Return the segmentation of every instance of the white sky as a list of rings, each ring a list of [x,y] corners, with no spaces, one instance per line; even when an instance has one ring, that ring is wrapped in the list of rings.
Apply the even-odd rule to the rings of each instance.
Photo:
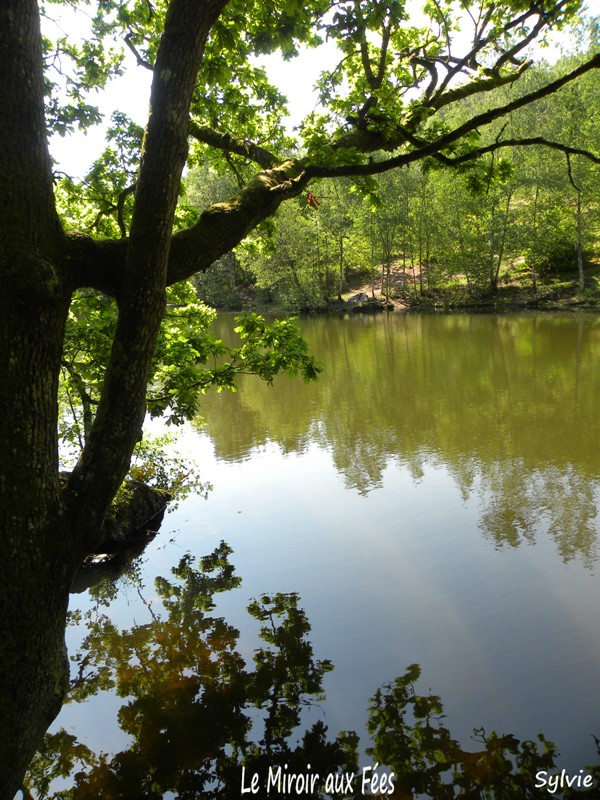
[[[98,97],[90,96],[89,102],[97,104],[104,115],[104,124],[89,130],[86,134],[76,133],[68,137],[54,136],[50,143],[51,152],[57,163],[57,168],[74,177],[83,177],[105,146],[104,133],[113,110],[118,109],[123,111],[138,124],[145,126],[147,118],[151,76],[149,71],[137,65],[132,54],[126,50],[126,75],[111,82],[107,90]],[[332,68],[340,58],[331,46],[326,46],[318,51],[304,49],[296,59],[286,62],[277,55],[262,57],[259,61],[264,64],[270,79],[289,100],[290,116],[288,123],[290,129],[297,125],[318,104],[314,86],[322,70]],[[69,9],[63,9],[60,16],[59,28],[72,38],[82,38],[81,14],[75,14]],[[548,61],[559,56],[559,48],[545,49],[543,55]],[[43,20],[46,34],[53,36],[56,32],[56,25]],[[59,19],[58,13],[54,16]]]

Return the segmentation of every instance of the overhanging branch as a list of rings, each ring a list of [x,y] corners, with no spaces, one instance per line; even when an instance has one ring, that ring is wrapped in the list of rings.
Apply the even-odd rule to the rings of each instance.
[[[281,203],[300,194],[308,183],[308,177],[301,162],[291,159],[271,169],[261,171],[235,196],[229,200],[209,206],[194,225],[172,236],[166,282],[171,285],[207,269],[214,261],[237,245],[263,220],[273,215]],[[128,239],[108,240],[96,240],[80,234],[66,236],[63,262],[70,275],[70,288],[91,287],[117,298],[121,297],[128,244]]]
[[[486,92],[513,83],[519,79],[525,71],[531,67],[533,63],[532,61],[523,61],[518,68],[511,72],[504,75],[498,74],[489,75],[484,78],[472,80],[471,82],[463,84],[452,90],[448,90],[442,95],[427,103],[427,106],[437,111],[442,108],[452,103],[472,96],[476,94]]]
[[[278,164],[280,160],[274,154],[262,147],[249,141],[237,138],[228,133],[219,132],[207,126],[201,125],[193,120],[189,121],[189,135],[198,141],[227,153],[239,155],[256,163],[264,169],[270,169]]]
[[[450,157],[440,154],[436,156],[440,162],[448,166],[456,166],[473,160],[491,152],[494,152],[502,148],[510,147],[531,146],[541,146],[556,150],[565,154],[568,160],[571,155],[578,155],[584,157],[596,164],[600,164],[600,157],[588,150],[573,147],[549,140],[542,137],[528,137],[524,138],[517,138],[502,140],[483,147],[477,148],[460,156]]]
[[[208,268],[213,262],[236,246],[262,221],[273,215],[282,202],[300,194],[307,185],[309,178],[301,162],[291,159],[272,169],[259,172],[242,191],[228,201],[214,204],[204,211],[195,225],[174,235],[172,240],[167,279],[168,286]]]
[[[344,177],[380,174],[394,168],[401,167],[430,156],[437,158],[446,149],[470,133],[508,114],[554,93],[567,84],[594,69],[600,68],[600,52],[575,69],[535,91],[526,94],[502,106],[494,108],[475,116],[453,130],[413,150],[401,153],[391,158],[380,161],[373,161],[363,164],[332,166],[325,164],[307,165],[306,172],[309,178]],[[469,160],[477,157],[476,151],[470,151],[462,160]],[[363,152],[370,152],[364,148]]]
[[[517,146],[544,146],[569,155],[580,155],[600,164],[600,157],[587,151],[537,137],[503,140],[454,156],[449,149],[467,134],[541,98],[549,95],[589,71],[600,67],[600,53],[567,74],[546,85],[511,102],[478,115],[457,128],[429,142],[398,126],[398,135],[406,149],[394,156],[380,161],[370,160],[366,163],[334,166],[293,159],[279,163],[273,154],[255,145],[192,123],[195,131],[201,134],[203,140],[227,152],[236,153],[268,166],[234,197],[226,202],[214,204],[204,211],[197,223],[188,229],[177,233],[172,237],[167,273],[167,284],[171,285],[206,269],[218,258],[240,243],[261,221],[271,216],[282,202],[301,193],[313,178],[375,175],[430,157],[450,166],[456,166],[502,148]],[[71,277],[71,288],[89,286],[118,297],[121,293],[128,239],[100,241],[81,236],[69,236],[66,240],[64,263]]]

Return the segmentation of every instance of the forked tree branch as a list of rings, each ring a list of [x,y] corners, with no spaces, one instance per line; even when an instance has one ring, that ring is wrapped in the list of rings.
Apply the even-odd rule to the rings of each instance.
[[[401,153],[391,158],[376,162],[372,161],[362,164],[332,166],[325,164],[308,165],[306,170],[310,178],[342,177],[379,174],[394,168],[401,167],[429,156],[435,157],[470,133],[510,113],[552,94],[573,80],[594,69],[600,68],[600,52],[575,69],[535,91],[526,94],[510,102],[477,115],[451,131],[410,151]],[[477,157],[469,154],[465,159]],[[339,141],[345,140],[346,136]]]

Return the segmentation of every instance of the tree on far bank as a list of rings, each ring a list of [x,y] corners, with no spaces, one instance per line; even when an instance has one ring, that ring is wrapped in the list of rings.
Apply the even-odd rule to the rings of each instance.
[[[516,83],[531,66],[525,49],[548,30],[573,20],[581,4],[576,0],[468,4],[471,32],[467,46],[453,41],[459,9],[444,3],[424,4],[427,21],[412,26],[401,1],[339,2],[284,0],[258,4],[241,0],[101,1],[90,5],[57,0],[4,0],[0,5],[0,173],[3,177],[0,210],[0,526],[3,554],[0,578],[1,635],[0,640],[0,800],[12,800],[41,737],[61,707],[68,675],[63,633],[70,585],[83,558],[103,541],[106,516],[126,474],[144,419],[156,343],[167,312],[167,289],[203,271],[239,243],[285,201],[301,196],[317,178],[366,177],[427,159],[457,169],[494,150],[516,144],[505,138],[481,147],[477,131],[510,112],[557,91],[600,66],[600,53],[534,91],[495,105],[494,89]],[[117,314],[82,455],[66,479],[59,472],[57,426],[59,377],[62,369],[65,326],[74,294],[83,289],[113,298]],[[125,46],[134,53],[140,68],[152,71],[150,111],[143,136],[121,116],[113,127],[111,145],[84,184],[55,175],[48,148],[48,133],[93,125],[100,117],[88,98],[120,71]],[[290,155],[290,139],[280,122],[284,101],[251,56],[279,51],[285,59],[295,56],[301,43],[314,47],[326,36],[340,51],[339,64],[320,79],[323,113],[310,115],[301,127],[300,155]],[[182,171],[189,157],[199,158],[196,148],[232,163],[239,185],[231,198],[209,203],[199,215],[188,214],[178,203]],[[89,40],[80,45],[63,36],[54,41],[40,35],[40,13],[52,14],[53,6],[84,6],[93,19]],[[286,328],[273,335],[253,320],[248,331],[265,333],[249,355],[268,372],[281,368]],[[439,122],[439,112],[470,97],[490,92],[490,108],[455,126]],[[558,141],[551,146],[573,156],[580,150]],[[261,363],[264,347],[273,352]]]

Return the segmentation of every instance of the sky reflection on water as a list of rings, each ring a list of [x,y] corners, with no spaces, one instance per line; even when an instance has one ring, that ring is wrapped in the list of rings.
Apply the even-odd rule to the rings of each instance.
[[[232,559],[243,586],[218,598],[217,612],[240,630],[239,651],[248,659],[259,637],[244,608],[264,592],[296,592],[312,628],[311,636],[316,658],[331,660],[336,668],[324,676],[326,700],[320,713],[332,732],[355,729],[365,741],[368,700],[376,690],[415,662],[423,666],[420,687],[442,697],[451,733],[467,748],[474,727],[533,739],[540,730],[559,746],[559,764],[575,772],[595,758],[593,734],[600,735],[598,684],[600,648],[597,542],[600,462],[597,402],[600,379],[600,328],[595,317],[507,316],[452,317],[397,317],[362,320],[305,320],[301,328],[326,370],[316,386],[278,380],[274,389],[244,380],[237,395],[208,395],[200,408],[207,424],[204,430],[185,429],[180,446],[201,465],[202,476],[214,485],[207,500],[191,497],[165,519],[161,534],[146,550],[141,574],[148,586],[157,574],[165,575],[184,553],[206,554],[223,539],[233,548]],[[66,708],[58,722],[107,749],[113,734],[100,732],[93,699],[81,710]],[[129,626],[148,612],[130,587],[113,606],[116,625]]]

